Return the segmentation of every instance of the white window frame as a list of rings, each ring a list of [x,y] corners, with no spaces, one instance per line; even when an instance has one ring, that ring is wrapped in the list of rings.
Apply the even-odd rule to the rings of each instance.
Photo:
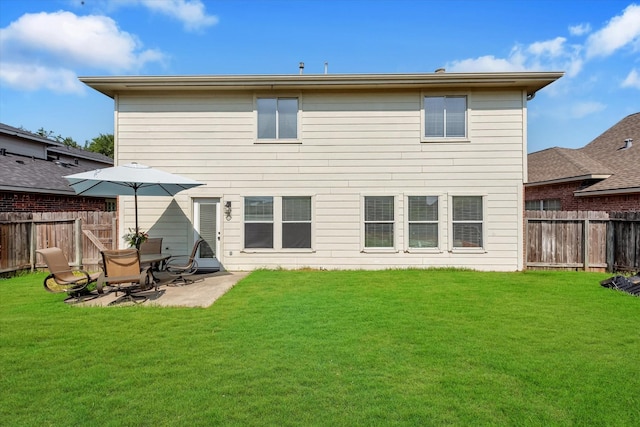
[[[487,194],[467,193],[457,193],[453,194],[448,194],[447,202],[448,224],[448,251],[455,253],[487,253],[487,229],[489,221],[487,215],[488,209],[487,204],[488,198]],[[454,222],[453,217],[453,197],[482,197],[482,247],[454,247],[454,239],[453,226]],[[476,223],[479,221],[467,221],[470,223]],[[455,221],[458,223],[462,223],[464,221]]]
[[[276,196],[272,194],[256,194],[258,193],[240,197],[242,209],[241,216],[242,220],[241,233],[241,238],[242,248],[241,253],[315,253],[316,218],[315,205],[315,196],[307,194],[286,194]],[[283,218],[283,203],[282,201],[283,197],[307,197],[311,199],[311,248],[282,248]],[[244,210],[245,200],[248,197],[272,197],[273,201],[273,248],[248,248],[244,247],[245,239],[245,214]]]
[[[446,143],[471,142],[469,121],[471,109],[471,96],[469,91],[458,91],[442,92],[438,91],[434,92],[426,91],[422,91],[420,99],[421,110],[420,111],[420,127],[421,142],[448,142]],[[466,97],[465,126],[465,137],[426,137],[425,132],[426,126],[425,97],[461,97]]]
[[[301,135],[302,101],[302,97],[301,93],[293,93],[287,92],[278,94],[268,93],[258,93],[254,94],[253,102],[254,118],[254,143],[259,144],[271,144],[275,143],[280,144],[301,144]],[[296,138],[280,138],[277,136],[278,132],[276,129],[276,138],[258,138],[258,99],[297,99],[298,108],[296,116]],[[278,122],[276,118],[276,127]]]
[[[544,211],[557,211],[561,210],[562,205],[561,204],[561,198],[550,198],[552,199],[547,199],[531,200],[525,201],[525,210]],[[549,209],[548,206],[552,202],[558,202],[558,209]],[[527,203],[532,204],[534,201],[538,206],[534,209],[527,209],[526,206]]]
[[[271,251],[276,247],[276,202],[275,197],[268,195],[251,195],[249,196],[242,197],[242,242],[243,250],[248,251],[264,250]],[[246,224],[271,224],[272,230],[272,248],[248,248],[245,246],[246,242]],[[246,199],[251,198],[257,198],[259,197],[263,198],[268,197],[272,199],[272,204],[273,208],[271,220],[257,220],[247,221],[246,218],[246,208],[245,210]]]
[[[399,211],[398,202],[398,197],[395,195],[391,195],[387,193],[381,194],[377,194],[374,192],[363,194],[361,194],[360,200],[361,212],[360,216],[361,246],[361,251],[365,253],[397,253],[398,251],[397,246],[399,229],[398,226]],[[394,216],[393,221],[393,242],[391,247],[366,247],[365,244],[366,239],[365,214],[365,199],[368,197],[389,197],[393,198],[393,212]],[[380,221],[386,223],[389,221]]]
[[[443,194],[439,193],[419,194],[412,193],[404,195],[404,251],[412,253],[441,253],[444,246],[445,236],[443,224],[445,224],[444,220],[445,216],[444,199]],[[434,222],[437,224],[438,240],[437,246],[421,248],[409,246],[410,236],[410,229],[409,227],[411,222],[409,219],[409,197],[438,197],[438,220]],[[431,221],[427,221],[423,223],[435,223]]]

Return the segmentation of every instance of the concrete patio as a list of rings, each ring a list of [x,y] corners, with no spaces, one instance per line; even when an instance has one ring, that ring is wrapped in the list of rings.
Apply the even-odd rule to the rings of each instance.
[[[147,300],[140,304],[147,306],[151,305],[173,307],[209,307],[219,298],[243,278],[247,276],[250,272],[231,272],[224,271],[206,274],[196,274],[189,277],[195,282],[182,286],[169,286],[171,279],[166,273],[155,273],[159,279],[158,292],[153,289],[135,293],[141,295],[147,296]],[[108,292],[96,298],[77,305],[83,306],[106,306],[123,294],[122,293]],[[121,305],[129,305],[132,303],[124,303]]]

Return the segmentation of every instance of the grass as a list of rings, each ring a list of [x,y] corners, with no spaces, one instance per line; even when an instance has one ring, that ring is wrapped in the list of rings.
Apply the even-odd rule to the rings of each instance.
[[[251,274],[208,309],[145,307],[80,308],[63,304],[64,295],[47,294],[41,286],[44,275],[31,275],[0,281],[0,425],[57,425],[334,425],[638,425],[640,382],[640,299],[598,286],[606,274],[562,272],[491,273],[445,270],[405,271],[258,271]]]

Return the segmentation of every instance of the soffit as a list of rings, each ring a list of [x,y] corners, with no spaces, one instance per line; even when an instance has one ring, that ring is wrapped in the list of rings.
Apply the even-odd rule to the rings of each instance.
[[[415,74],[332,74],[310,75],[255,75],[137,76],[81,77],[81,81],[96,90],[112,98],[118,93],[134,91],[211,90],[300,90],[304,89],[323,90],[375,90],[398,89],[440,89],[485,88],[507,88],[524,90],[531,95],[563,76],[563,72],[523,72],[519,73],[437,73]]]

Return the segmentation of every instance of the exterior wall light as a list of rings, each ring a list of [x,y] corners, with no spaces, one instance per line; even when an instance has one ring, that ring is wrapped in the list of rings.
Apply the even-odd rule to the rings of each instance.
[[[227,221],[231,220],[232,216],[231,214],[232,210],[231,205],[231,201],[227,201],[224,206],[224,211],[225,217]]]

